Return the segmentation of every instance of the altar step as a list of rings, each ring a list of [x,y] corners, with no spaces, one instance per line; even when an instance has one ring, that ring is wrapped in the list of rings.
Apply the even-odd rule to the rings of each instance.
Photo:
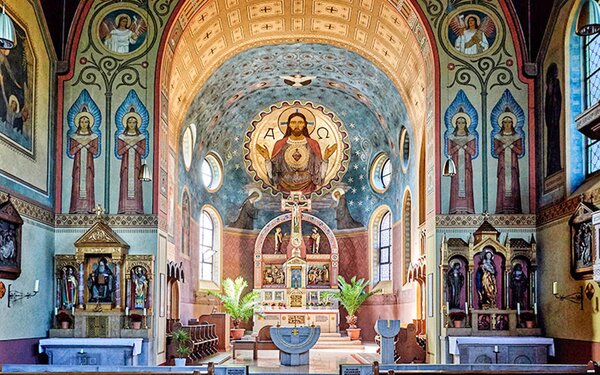
[[[313,349],[346,349],[360,351],[364,350],[364,346],[360,340],[352,340],[347,336],[343,335],[343,337],[341,333],[321,333],[320,337]]]

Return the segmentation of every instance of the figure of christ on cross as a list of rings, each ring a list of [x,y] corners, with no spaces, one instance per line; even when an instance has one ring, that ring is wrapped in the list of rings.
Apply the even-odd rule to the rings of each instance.
[[[301,191],[290,192],[290,194],[287,199],[282,199],[281,204],[281,211],[291,211],[291,227],[290,240],[288,246],[288,251],[291,247],[291,257],[301,257],[302,253],[302,250],[305,250],[305,245],[302,236],[302,211],[311,211],[311,200],[304,197]]]

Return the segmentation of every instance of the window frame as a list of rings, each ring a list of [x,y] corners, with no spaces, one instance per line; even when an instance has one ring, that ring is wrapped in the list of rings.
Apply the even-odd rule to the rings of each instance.
[[[590,36],[586,36],[583,45],[583,72],[584,112],[597,104],[600,100],[600,83],[595,95],[592,94],[590,81],[595,77],[600,77],[600,63],[599,61],[598,66],[594,72],[589,73],[590,67],[590,61],[589,57],[590,51],[590,46],[593,45],[597,47],[597,54],[600,55],[600,34],[595,34]],[[600,174],[600,154],[595,164],[596,168],[592,170],[591,165],[590,157],[594,148],[600,147],[600,140],[591,139],[584,135],[584,160],[585,178],[587,178]],[[593,97],[597,97],[596,103],[592,103]]]

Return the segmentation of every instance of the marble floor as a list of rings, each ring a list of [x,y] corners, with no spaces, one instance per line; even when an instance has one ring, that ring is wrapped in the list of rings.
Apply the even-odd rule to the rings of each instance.
[[[279,362],[279,351],[273,350],[263,350],[259,351],[257,360],[252,360],[252,351],[238,351],[235,359],[231,359],[223,364],[249,365],[249,371],[252,375],[263,374],[299,374],[324,375],[339,374],[339,364],[360,364],[357,360],[353,358],[352,354],[359,352],[364,353],[375,353],[377,346],[374,344],[366,344],[364,350],[359,351],[355,350],[327,349],[315,349],[310,351],[310,364],[302,366],[281,366]]]

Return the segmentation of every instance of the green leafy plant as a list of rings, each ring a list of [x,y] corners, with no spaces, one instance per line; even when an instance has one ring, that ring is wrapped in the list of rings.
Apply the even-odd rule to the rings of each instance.
[[[259,305],[260,295],[256,290],[248,293],[242,297],[242,292],[248,285],[247,281],[241,277],[237,277],[234,282],[231,278],[223,280],[223,294],[217,293],[212,291],[208,291],[209,294],[214,296],[221,300],[224,306],[226,313],[230,315],[233,320],[234,329],[238,329],[241,322],[249,319],[254,313],[254,309]]]
[[[175,356],[178,358],[184,358],[188,357],[192,350],[189,345],[191,337],[189,332],[183,329],[179,329],[172,332],[172,337],[174,342],[176,346]]]
[[[341,274],[338,278],[338,291],[330,292],[325,292],[321,295],[328,300],[332,298],[339,301],[341,305],[345,308],[348,313],[347,320],[350,329],[356,329],[357,318],[358,320],[356,313],[364,302],[373,295],[380,292],[382,289],[378,289],[368,292],[364,289],[369,285],[369,281],[362,278],[357,281],[356,276],[352,277],[349,284]]]

